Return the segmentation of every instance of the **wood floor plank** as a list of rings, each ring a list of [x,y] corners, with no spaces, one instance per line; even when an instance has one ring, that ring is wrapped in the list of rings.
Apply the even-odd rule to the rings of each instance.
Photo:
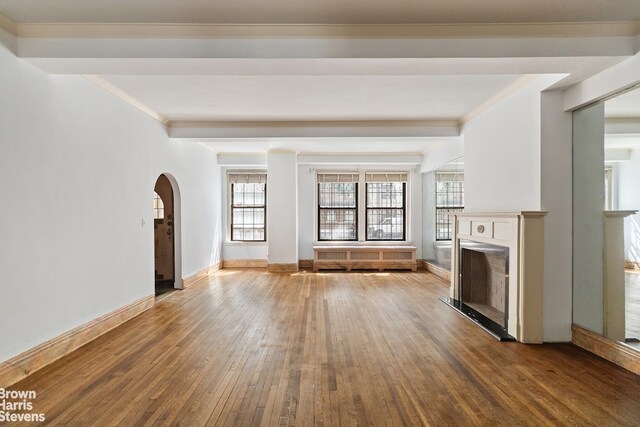
[[[500,343],[437,299],[448,294],[447,283],[426,272],[301,272],[293,274],[272,274],[260,269],[224,269],[187,289],[164,296],[153,308],[12,387],[18,390],[36,390],[35,412],[43,412],[51,425],[85,425],[286,426],[504,425],[640,425],[640,377],[570,344],[542,345]]]

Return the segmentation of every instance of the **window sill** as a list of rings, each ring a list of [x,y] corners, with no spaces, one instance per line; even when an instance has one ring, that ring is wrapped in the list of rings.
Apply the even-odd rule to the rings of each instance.
[[[226,240],[228,241],[223,242],[223,245],[228,246],[267,246],[267,242],[265,241],[230,241]]]
[[[314,241],[312,246],[329,246],[327,247],[336,246],[415,246],[413,242],[405,241],[350,241]]]

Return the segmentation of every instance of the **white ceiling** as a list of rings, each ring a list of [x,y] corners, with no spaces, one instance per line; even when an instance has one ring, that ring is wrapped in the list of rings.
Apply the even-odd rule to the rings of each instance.
[[[518,79],[518,75],[410,76],[165,76],[119,76],[104,76],[109,82],[171,121],[233,121],[290,120],[458,120]]]
[[[357,153],[399,155],[409,153],[421,153],[438,144],[455,141],[459,141],[460,137],[422,138],[393,138],[359,137],[345,138],[278,138],[273,139],[265,138],[228,139],[209,139],[198,142],[202,145],[218,153],[249,153],[264,152],[275,149],[280,150],[292,150],[303,153],[314,154],[352,154]],[[394,158],[389,156],[388,162],[392,162]]]
[[[614,98],[610,99],[605,102],[605,116],[611,118],[623,118],[640,117],[640,88],[627,92]]]
[[[232,1],[207,0],[0,0],[0,12],[17,22],[85,22],[108,23],[320,23],[328,24],[425,23],[492,23],[619,21],[640,19],[640,0],[632,0],[428,0],[423,1],[409,0],[254,0]]]
[[[211,122],[210,127],[193,123],[193,133],[175,137],[198,141],[219,151],[249,151],[278,148],[281,143],[293,144],[303,152],[421,152],[453,135],[445,129],[424,129],[373,141],[372,136],[389,136],[408,122],[452,123],[455,131],[459,120],[477,111],[508,88],[522,87],[526,75],[554,75],[556,89],[566,87],[633,55],[634,35],[608,37],[610,29],[632,25],[581,25],[596,32],[588,36],[563,37],[562,31],[573,31],[575,25],[558,26],[558,34],[520,35],[521,23],[640,21],[640,0],[286,0],[43,0],[0,0],[0,13],[18,23],[60,23],[64,25],[14,25],[20,35],[20,55],[51,74],[92,75],[92,81],[164,123],[173,122],[168,128],[186,132],[176,122]],[[258,37],[253,32],[271,26],[249,26],[236,36],[201,37],[191,29],[210,28],[198,25],[180,27],[192,36],[163,31],[173,26],[154,26],[163,36],[136,32],[145,26],[128,26],[119,34],[119,26],[65,25],[71,23],[225,24],[330,24],[332,37],[280,36]],[[478,37],[395,38],[394,26],[385,26],[388,39],[341,36],[342,24],[400,24],[404,30],[414,24],[513,23],[512,35],[482,36],[484,30],[503,26],[477,25]],[[311,132],[325,138],[343,133],[350,138],[295,141],[286,138],[306,136],[302,133],[279,138],[248,132],[238,134],[217,128],[231,122],[293,122],[342,123],[329,130],[321,126]],[[638,116],[629,104],[640,105],[638,100],[612,100],[607,106],[608,115],[621,117]],[[397,123],[384,131],[364,134],[360,128],[387,122]],[[350,122],[359,122],[347,131],[339,127]],[[284,31],[305,27],[284,25]],[[220,25],[214,32],[233,26]],[[74,29],[65,36],[66,27]],[[402,136],[419,139],[397,139]]]

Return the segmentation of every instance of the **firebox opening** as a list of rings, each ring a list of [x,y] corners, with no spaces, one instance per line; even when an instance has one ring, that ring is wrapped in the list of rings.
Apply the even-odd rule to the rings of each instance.
[[[505,247],[467,240],[459,240],[459,279],[458,300],[445,301],[498,338],[502,340],[514,340],[508,333],[508,318],[509,258],[509,249]]]
[[[471,241],[460,240],[460,285],[459,294],[460,302],[498,325],[503,330],[507,331],[508,315],[508,268],[509,248]]]

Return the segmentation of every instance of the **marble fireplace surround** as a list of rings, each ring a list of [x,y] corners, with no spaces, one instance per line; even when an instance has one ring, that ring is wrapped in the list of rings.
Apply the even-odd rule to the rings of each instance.
[[[521,211],[519,212],[466,212],[453,214],[452,270],[450,297],[459,301],[460,240],[472,241],[505,247],[509,248],[508,303],[508,333],[518,341],[525,343],[543,343],[543,267],[544,245],[544,217],[547,212],[535,211]]]

